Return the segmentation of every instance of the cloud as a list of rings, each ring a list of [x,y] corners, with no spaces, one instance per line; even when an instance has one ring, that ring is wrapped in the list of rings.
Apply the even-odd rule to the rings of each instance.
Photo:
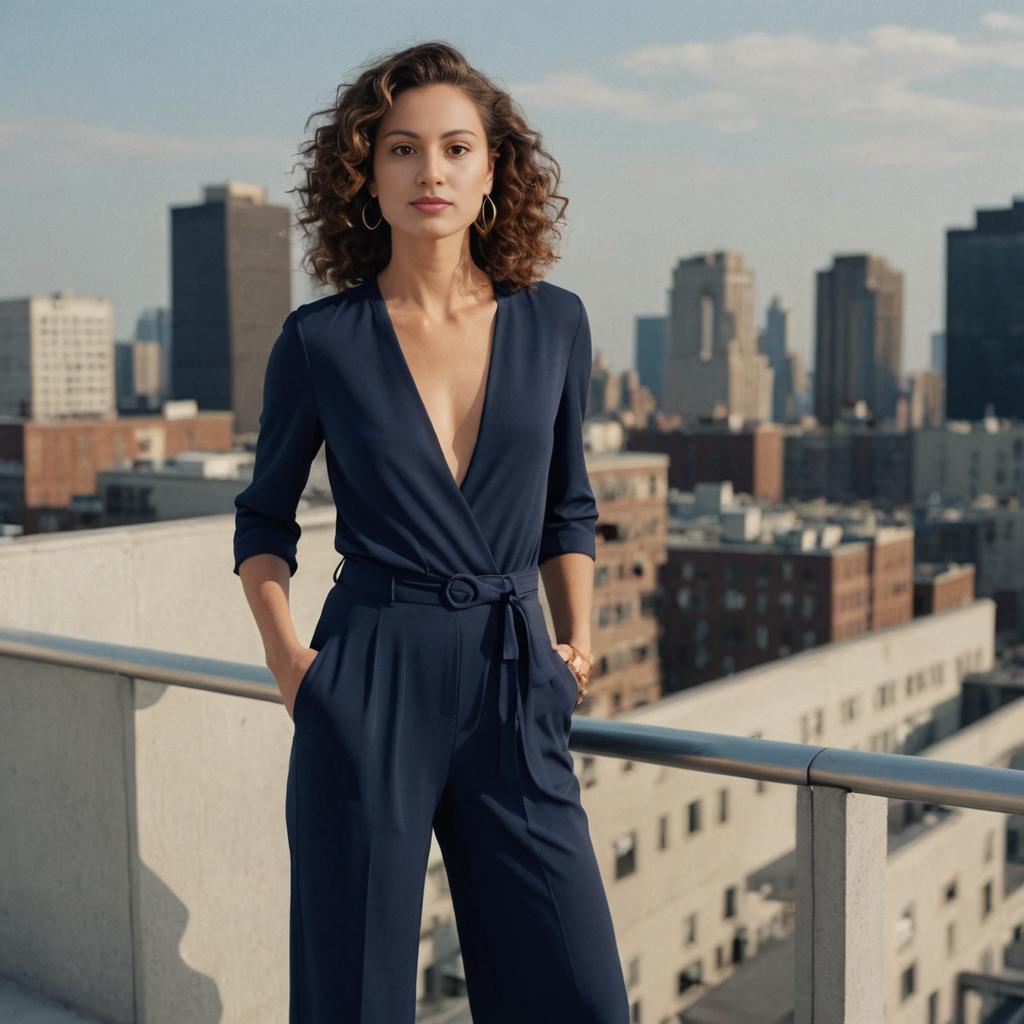
[[[82,165],[94,160],[107,165],[110,160],[162,160],[249,157],[276,153],[287,149],[278,140],[262,137],[196,139],[167,133],[121,130],[104,125],[51,117],[40,117],[11,121],[0,121],[0,152],[17,161],[27,160]]]
[[[983,24],[992,29],[1024,34],[1024,15],[1001,12],[992,12],[983,16],[982,20]]]
[[[869,163],[961,163],[983,157],[985,141],[1005,146],[1005,130],[1024,126],[1024,105],[999,103],[984,95],[972,100],[958,83],[964,72],[1024,71],[1024,16],[992,11],[981,19],[982,31],[963,35],[886,23],[859,34],[829,38],[804,32],[752,32],[713,42],[658,43],[624,53],[616,64],[628,83],[624,86],[608,84],[599,74],[558,74],[516,86],[515,93],[537,106],[593,110],[635,121],[689,123],[733,133],[756,132],[778,122],[817,123],[831,131],[847,131],[849,139],[833,150],[837,155]]]

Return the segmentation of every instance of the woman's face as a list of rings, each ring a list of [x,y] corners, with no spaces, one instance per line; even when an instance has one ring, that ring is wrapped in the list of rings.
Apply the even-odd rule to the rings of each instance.
[[[444,83],[404,90],[377,128],[372,165],[372,177],[367,188],[378,200],[382,214],[393,230],[424,239],[439,239],[464,232],[480,214],[483,197],[492,190],[495,153],[489,153],[481,119],[473,101],[458,88]],[[423,195],[437,196],[449,202],[438,210],[412,204]],[[375,219],[372,209],[367,219]]]

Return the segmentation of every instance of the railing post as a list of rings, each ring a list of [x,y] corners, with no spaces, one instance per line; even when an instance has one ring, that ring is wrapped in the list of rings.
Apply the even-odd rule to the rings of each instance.
[[[797,792],[795,986],[795,1024],[881,1024],[884,1018],[885,940],[884,930],[887,841],[887,799],[827,786],[799,786]]]

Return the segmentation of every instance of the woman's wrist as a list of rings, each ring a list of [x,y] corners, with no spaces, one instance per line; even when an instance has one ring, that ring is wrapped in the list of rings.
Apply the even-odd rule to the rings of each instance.
[[[276,674],[283,669],[287,668],[305,648],[297,638],[290,642],[280,642],[272,648],[265,648],[265,663],[272,674]]]
[[[563,638],[559,638],[556,642],[574,646],[582,651],[589,653],[591,649],[591,638],[589,633],[579,632],[581,633],[575,633]]]

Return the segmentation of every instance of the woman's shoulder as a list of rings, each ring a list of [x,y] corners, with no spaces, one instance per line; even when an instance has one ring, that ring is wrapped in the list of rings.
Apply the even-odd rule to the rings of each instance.
[[[532,291],[524,288],[520,294],[525,294],[539,315],[564,327],[572,333],[577,327],[584,312],[583,301],[577,293],[569,289],[544,280],[534,281]]]
[[[298,305],[291,314],[297,321],[302,322],[326,314],[330,315],[337,310],[360,300],[368,297],[368,291],[369,279],[361,283]]]
[[[320,297],[299,305],[289,314],[289,319],[300,334],[307,349],[318,347],[318,340],[332,341],[341,332],[350,337],[358,336],[362,331],[362,325],[369,323],[369,282],[365,281],[360,284]]]

